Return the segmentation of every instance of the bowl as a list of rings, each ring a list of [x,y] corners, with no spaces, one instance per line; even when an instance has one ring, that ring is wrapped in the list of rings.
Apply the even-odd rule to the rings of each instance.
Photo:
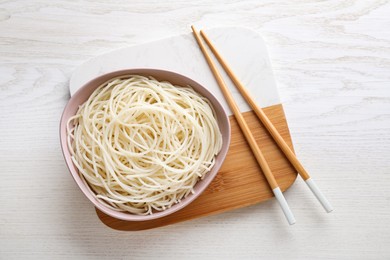
[[[91,201],[94,206],[104,213],[115,218],[127,221],[145,221],[163,217],[173,213],[187,206],[199,196],[207,187],[212,181],[217,174],[226,156],[229,147],[231,132],[230,125],[227,113],[217,99],[204,87],[195,81],[189,78],[174,72],[155,69],[126,69],[105,74],[93,79],[80,88],[70,99],[64,109],[60,123],[60,140],[63,154],[68,168],[73,178],[86,197]],[[137,215],[126,212],[121,212],[111,209],[96,199],[95,194],[88,185],[84,183],[79,174],[78,170],[72,161],[70,151],[67,144],[67,132],[66,128],[69,118],[76,114],[79,106],[85,102],[96,88],[105,82],[113,78],[124,75],[131,75],[129,74],[147,76],[151,76],[160,81],[168,81],[174,85],[183,86],[189,85],[197,92],[208,99],[211,103],[215,110],[217,120],[222,136],[223,144],[221,150],[215,158],[215,164],[211,170],[207,173],[203,179],[198,181],[194,188],[194,193],[189,195],[178,203],[173,205],[172,207],[163,211],[157,211],[150,215]]]

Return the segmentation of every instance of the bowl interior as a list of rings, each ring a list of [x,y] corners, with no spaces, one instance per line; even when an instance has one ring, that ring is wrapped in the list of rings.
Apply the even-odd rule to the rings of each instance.
[[[199,196],[207,187],[216,175],[222,164],[226,156],[230,142],[230,124],[226,112],[216,98],[205,88],[196,82],[182,75],[168,71],[152,69],[129,69],[109,73],[98,77],[88,82],[73,95],[66,106],[63,113],[60,124],[60,138],[62,149],[66,163],[72,176],[82,191],[93,204],[101,211],[115,218],[130,221],[144,221],[159,218],[170,214],[181,209],[189,204]],[[71,159],[71,155],[67,143],[67,136],[66,125],[70,117],[76,114],[79,105],[83,104],[97,87],[112,78],[123,75],[131,75],[129,74],[147,76],[151,76],[160,81],[168,81],[174,85],[183,86],[190,85],[196,91],[209,100],[215,109],[217,120],[222,136],[223,143],[222,148],[216,157],[215,165],[207,175],[195,185],[194,189],[195,193],[188,196],[179,203],[175,204],[170,208],[160,212],[156,212],[150,215],[135,215],[130,213],[114,211],[103,204],[96,199],[93,192],[88,185],[85,184],[79,175],[78,171]]]

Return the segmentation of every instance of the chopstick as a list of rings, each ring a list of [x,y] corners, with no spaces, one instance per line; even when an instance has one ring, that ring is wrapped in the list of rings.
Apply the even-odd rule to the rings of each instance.
[[[250,106],[254,111],[257,116],[266,128],[280,148],[302,178],[324,208],[327,213],[333,211],[333,207],[321,191],[300,162],[294,153],[287,144],[269,119],[260,107],[256,103],[247,90],[217,50],[215,46],[204,32],[200,31],[201,35],[219,62],[222,66],[241,94]]]
[[[201,49],[210,68],[224,96],[236,119],[251,149],[255,157],[265,176],[267,181],[280,205],[285,216],[289,224],[291,225],[295,223],[295,219],[293,214],[290,209],[280,188],[276,181],[264,156],[256,142],[237,105],[231,93],[225,83],[222,77],[207,51],[204,44],[201,39],[199,34],[192,25],[192,30],[200,48]]]

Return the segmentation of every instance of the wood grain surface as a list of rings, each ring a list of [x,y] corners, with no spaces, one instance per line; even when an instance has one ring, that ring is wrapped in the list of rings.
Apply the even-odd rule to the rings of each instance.
[[[390,0],[333,0],[325,1],[305,0],[287,1],[283,0],[159,1],[134,0],[130,1],[0,0],[0,259],[237,259],[390,259],[390,102]],[[253,206],[141,232],[120,232],[107,227],[97,218],[94,208],[78,189],[64,164],[59,143],[58,127],[61,113],[69,97],[68,80],[75,67],[94,56],[118,48],[188,32],[192,23],[199,29],[220,26],[244,26],[255,30],[262,35],[268,47],[275,76],[297,156],[333,204],[335,211],[327,215],[300,178],[284,193],[297,220],[294,226],[288,226],[276,202],[272,200]]]
[[[118,220],[107,215],[98,210],[96,210],[101,221],[108,226],[115,229],[129,231],[141,230],[159,227],[176,223],[187,220],[224,212],[230,210],[244,207],[266,201],[274,196],[272,191],[248,144],[245,139],[234,116],[230,116],[231,128],[231,144],[225,161],[217,175],[213,181],[203,194],[188,206],[180,211],[159,219],[147,221],[133,222]],[[263,153],[276,180],[282,191],[284,191],[293,184],[296,178],[297,174],[294,169],[265,128],[257,118],[253,111],[243,113],[243,116]],[[284,114],[282,105],[275,105],[270,107],[264,108],[265,113],[280,133],[285,141],[292,147],[291,140]]]

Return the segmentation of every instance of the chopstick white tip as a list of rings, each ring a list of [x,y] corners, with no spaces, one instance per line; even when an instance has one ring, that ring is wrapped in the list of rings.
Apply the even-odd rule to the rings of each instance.
[[[305,181],[308,186],[313,193],[321,204],[327,213],[329,213],[333,211],[333,207],[324,195],[320,190],[314,181],[310,178]]]
[[[273,192],[280,205],[285,216],[289,224],[292,225],[296,223],[296,221],[294,216],[282,192],[279,187],[273,189]]]

